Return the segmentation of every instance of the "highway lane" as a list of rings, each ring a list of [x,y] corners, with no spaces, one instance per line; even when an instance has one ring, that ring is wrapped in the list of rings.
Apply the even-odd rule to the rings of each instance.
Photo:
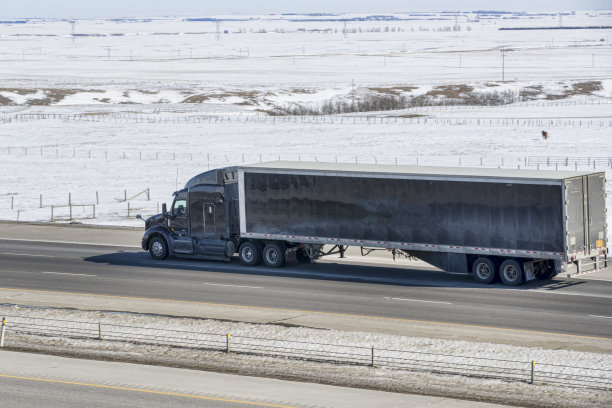
[[[470,401],[368,390],[309,383],[294,382],[275,379],[243,376],[185,369],[91,360],[4,351],[0,351],[0,390],[0,407],[90,408],[115,407],[143,408],[148,407],[167,407],[186,408],[196,407],[219,408],[290,408],[294,407],[321,408],[362,408],[380,406],[392,408],[415,406],[464,408],[471,407],[494,408],[500,405]]]
[[[549,282],[532,282],[520,288],[509,288],[499,284],[484,286],[475,284],[469,276],[448,274],[442,272],[399,267],[329,263],[290,266],[277,270],[261,267],[247,268],[234,261],[230,263],[208,262],[173,258],[160,262],[153,261],[145,252],[129,248],[0,240],[0,287],[85,293],[188,301],[382,317],[431,321],[612,338],[612,282],[557,278]]]

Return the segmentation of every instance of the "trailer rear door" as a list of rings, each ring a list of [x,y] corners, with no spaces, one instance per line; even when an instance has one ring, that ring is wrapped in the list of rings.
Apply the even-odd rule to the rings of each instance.
[[[605,224],[606,220],[605,209],[605,174],[593,174],[588,176],[588,247],[590,251],[605,247]]]
[[[575,178],[566,180],[566,206],[567,246],[567,252],[570,254],[577,254],[584,250],[585,246],[585,232],[584,228],[585,222],[585,201],[582,176]]]

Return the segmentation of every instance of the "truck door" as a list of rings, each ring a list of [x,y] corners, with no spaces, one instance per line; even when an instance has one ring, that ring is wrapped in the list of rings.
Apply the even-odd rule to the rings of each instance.
[[[223,187],[215,186],[198,186],[190,190],[190,204],[191,234],[195,246],[194,251],[199,255],[212,258],[224,258],[224,253],[226,232],[225,217],[225,201],[223,191]]]
[[[189,254],[193,253],[193,245],[190,236],[189,225],[188,196],[187,192],[179,192],[174,200],[171,211],[171,216],[169,220],[169,225],[170,229],[174,234],[171,245],[172,245],[172,250],[177,253]]]

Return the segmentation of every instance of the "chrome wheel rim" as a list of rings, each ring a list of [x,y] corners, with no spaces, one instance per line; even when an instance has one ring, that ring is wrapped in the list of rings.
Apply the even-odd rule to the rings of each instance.
[[[479,278],[484,280],[489,278],[491,274],[491,270],[487,264],[485,263],[481,263],[479,264],[478,264],[476,269],[476,273]]]
[[[266,257],[269,263],[273,264],[277,262],[279,258],[279,255],[275,249],[269,249],[266,254]]]
[[[154,255],[160,257],[158,256],[162,256],[163,252],[163,248],[164,250],[162,243],[158,241],[156,241],[151,245],[151,249]]]
[[[249,247],[246,247],[243,251],[243,259],[249,262],[253,259],[254,253],[253,249]]]
[[[516,267],[512,265],[507,265],[504,269],[503,273],[505,278],[509,281],[515,281],[518,277],[518,271]]]

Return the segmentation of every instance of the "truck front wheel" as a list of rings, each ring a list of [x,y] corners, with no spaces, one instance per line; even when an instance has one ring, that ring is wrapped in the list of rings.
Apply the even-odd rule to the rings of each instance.
[[[149,242],[149,252],[152,258],[156,260],[161,260],[165,259],[168,255],[168,247],[167,243],[164,238],[158,236],[153,238]]]
[[[500,278],[503,284],[510,286],[519,286],[524,282],[525,278],[522,264],[517,261],[513,259],[506,259],[500,266]]]
[[[486,257],[482,257],[475,260],[473,264],[472,271],[473,276],[477,283],[490,284],[495,279],[496,273],[496,265],[494,261]]]
[[[286,248],[282,244],[270,243],[264,247],[263,252],[263,258],[264,264],[268,267],[277,268],[282,267],[285,263],[286,258],[285,255]]]
[[[261,262],[261,248],[258,244],[253,242],[248,241],[241,244],[239,248],[239,258],[242,264],[249,266],[255,266]]]

